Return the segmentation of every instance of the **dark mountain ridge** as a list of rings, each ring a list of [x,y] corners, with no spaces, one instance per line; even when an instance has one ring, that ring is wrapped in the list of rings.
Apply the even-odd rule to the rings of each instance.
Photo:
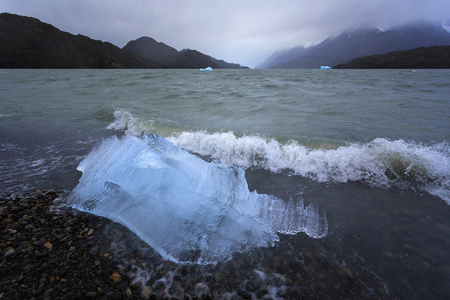
[[[336,66],[334,65],[345,63],[357,58],[364,56],[380,54],[402,50],[409,50],[414,48],[435,46],[450,45],[450,34],[439,23],[431,23],[423,21],[419,21],[400,26],[384,31],[374,28],[363,28],[355,30],[349,30],[335,37],[329,38],[315,46],[307,48],[296,57],[288,61],[284,61],[276,58],[267,68],[316,68],[321,65]]]
[[[409,50],[392,52],[385,54],[363,57],[353,60],[348,63],[335,66],[334,69],[446,69],[450,68],[450,46],[433,46],[431,47],[422,47]]]
[[[91,39],[85,36],[79,35],[73,35],[69,33],[61,31],[50,24],[44,23],[34,18],[27,17],[6,13],[0,13],[0,68],[161,68],[162,66],[150,60],[127,52],[109,43]]]
[[[248,68],[247,67],[243,67],[238,64],[228,63],[222,60],[218,60],[212,57],[195,50],[185,49],[179,51],[161,42],[158,42],[152,38],[144,36],[130,42],[121,49],[137,55],[154,60],[156,62],[169,68],[179,68],[183,69],[211,67],[215,69]]]
[[[131,41],[122,49],[110,43],[92,39],[82,35],[75,35],[62,31],[51,25],[34,18],[7,13],[0,13],[0,68],[192,68],[196,69],[210,67],[218,69],[225,68],[248,68],[219,60],[194,50],[187,49],[179,51],[167,45],[160,43],[149,37],[143,37],[135,41]]]

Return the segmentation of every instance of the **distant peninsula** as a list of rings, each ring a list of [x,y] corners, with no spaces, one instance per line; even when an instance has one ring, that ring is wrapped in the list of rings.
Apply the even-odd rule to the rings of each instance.
[[[421,47],[405,51],[396,51],[380,55],[366,56],[356,59],[344,64],[340,64],[334,67],[334,69],[446,69],[450,68],[450,46],[435,46],[431,47]]]
[[[51,25],[34,18],[7,13],[0,13],[0,68],[72,68],[76,69],[85,68],[103,69],[124,68],[188,68],[197,69],[211,67],[216,69],[227,68],[246,68],[236,64],[228,63],[222,60],[218,60],[194,50],[185,50],[179,51],[166,45],[145,37],[129,43],[122,49],[110,43],[92,39],[82,35],[75,35],[62,31]]]

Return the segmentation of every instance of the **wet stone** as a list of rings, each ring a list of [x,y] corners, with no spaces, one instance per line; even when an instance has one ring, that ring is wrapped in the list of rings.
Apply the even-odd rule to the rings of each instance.
[[[122,293],[118,292],[108,292],[106,295],[106,299],[114,300],[118,300],[123,299]]]
[[[97,296],[97,292],[88,292],[83,295],[87,298],[95,298]]]
[[[63,233],[59,234],[58,235],[57,233],[56,238],[60,240],[64,238],[66,235]]]
[[[98,247],[97,246],[92,248],[91,248],[89,252],[90,254],[94,256],[97,255],[98,251]]]
[[[43,251],[41,252],[40,252],[36,255],[39,257],[44,257],[48,255],[48,251]]]
[[[4,256],[7,257],[15,253],[15,249],[10,249],[6,251]]]
[[[44,247],[48,249],[52,249],[53,245],[51,244],[53,243],[47,242],[43,244]]]
[[[117,283],[120,283],[122,281],[122,277],[121,275],[117,273],[113,273],[110,277],[110,279]]]

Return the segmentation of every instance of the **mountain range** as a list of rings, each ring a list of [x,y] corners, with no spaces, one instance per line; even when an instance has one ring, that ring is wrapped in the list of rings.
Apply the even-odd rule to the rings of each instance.
[[[346,63],[354,59],[365,56],[383,54],[395,51],[408,50],[420,47],[425,47],[446,45],[450,45],[450,33],[445,30],[439,23],[433,23],[422,21],[417,21],[383,31],[376,28],[361,28],[357,30],[349,30],[335,37],[331,37],[312,47],[298,47],[290,49],[278,51],[273,54],[262,64],[256,68],[277,68],[281,69],[294,68],[317,68],[322,65],[333,66]]]
[[[249,68],[247,67],[243,67],[238,64],[228,63],[222,60],[219,60],[195,50],[186,49],[179,51],[161,42],[158,42],[152,38],[148,37],[142,37],[138,39],[130,42],[122,49],[129,52],[157,62],[162,65],[166,66],[169,68],[203,68],[210,67],[214,69],[228,69]]]
[[[187,49],[180,51],[147,37],[143,37],[134,41],[131,41],[122,49],[110,43],[92,39],[82,35],[74,35],[60,30],[51,25],[34,18],[7,13],[0,13],[0,68],[192,68],[196,69],[210,67],[218,69],[225,68],[246,68],[236,64],[231,64],[196,51]]]
[[[0,68],[176,68],[191,68],[196,69],[210,67],[215,69],[246,68],[239,65],[219,60],[195,50],[187,49],[179,51],[172,47],[145,36],[131,41],[122,49],[110,43],[92,39],[82,35],[74,35],[60,30],[51,25],[34,18],[5,13],[0,13]],[[357,68],[401,68],[410,66],[413,61],[418,68],[432,68],[441,67],[448,64],[448,48],[428,48],[432,46],[450,46],[450,34],[440,24],[420,21],[382,31],[376,28],[362,28],[355,30],[348,30],[335,37],[331,37],[312,47],[297,47],[276,52],[257,68],[317,68],[321,65]],[[396,51],[404,51],[423,47],[427,48],[405,53]],[[397,52],[391,55],[379,57],[383,53]],[[366,57],[351,64],[345,64],[362,57]]]
[[[152,61],[125,51],[109,43],[93,40],[85,36],[79,35],[73,35],[69,33],[61,31],[50,24],[44,23],[35,18],[27,17],[6,13],[0,14],[0,68],[161,68],[162,66]]]

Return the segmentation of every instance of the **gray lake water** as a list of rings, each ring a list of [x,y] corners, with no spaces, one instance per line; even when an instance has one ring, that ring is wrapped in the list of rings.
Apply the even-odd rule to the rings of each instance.
[[[81,174],[76,167],[99,141],[114,136],[156,134],[167,139],[175,145],[207,161],[218,160],[228,165],[243,168],[250,191],[272,195],[285,201],[298,200],[316,205],[327,217],[329,234],[317,240],[302,233],[291,235],[279,234],[281,240],[272,247],[242,253],[252,258],[242,266],[249,281],[265,273],[265,285],[272,287],[272,296],[289,298],[289,291],[297,287],[306,296],[315,295],[319,298],[450,298],[450,208],[450,70],[216,70],[209,72],[194,70],[0,70],[0,191],[4,194],[51,188],[62,189],[69,193],[77,184]],[[224,287],[229,274],[224,271]],[[199,270],[213,267],[198,265]]]

